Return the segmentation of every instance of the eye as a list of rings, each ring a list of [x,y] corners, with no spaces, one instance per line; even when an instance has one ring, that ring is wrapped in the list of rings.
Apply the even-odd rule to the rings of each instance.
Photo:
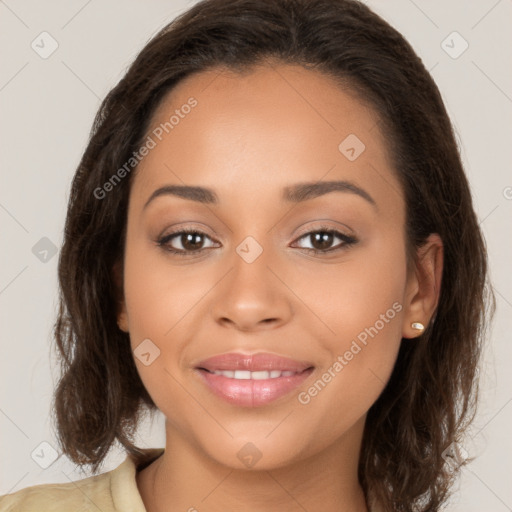
[[[319,229],[306,233],[296,240],[304,240],[310,243],[310,247],[302,246],[301,248],[311,252],[320,254],[338,251],[357,243],[357,239],[353,236],[347,235],[337,230],[325,227],[318,228]],[[332,245],[337,239],[342,241],[333,247]]]
[[[221,246],[219,243],[214,241],[205,233],[196,229],[182,229],[182,230],[167,234],[157,240],[157,244],[165,250],[179,256],[191,256],[199,254],[208,249]],[[297,239],[295,243],[303,240],[310,243],[310,246],[298,246],[302,249],[317,254],[323,254],[343,250],[356,243],[358,239],[334,229],[326,227],[320,227],[319,229],[305,233]],[[339,244],[332,246],[338,238]]]
[[[165,235],[157,241],[157,244],[170,252],[182,256],[186,256],[192,254],[197,254],[207,249],[214,247],[214,242],[207,234],[195,229],[185,229]],[[207,246],[203,246],[206,240],[210,240],[211,244]]]

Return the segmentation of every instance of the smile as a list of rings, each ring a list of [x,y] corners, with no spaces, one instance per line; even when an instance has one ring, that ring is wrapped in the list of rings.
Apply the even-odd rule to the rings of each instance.
[[[297,374],[292,371],[282,371],[278,370],[268,371],[254,371],[254,372],[243,370],[238,370],[234,371],[230,370],[216,370],[212,372],[216,375],[221,375],[225,377],[240,380],[258,380],[273,379],[281,377],[289,377]]]
[[[263,406],[289,394],[303,383],[310,376],[314,369],[313,364],[270,354],[263,353],[250,355],[233,353],[213,357],[199,363],[196,368],[202,381],[211,392],[231,404],[243,407],[252,407]]]

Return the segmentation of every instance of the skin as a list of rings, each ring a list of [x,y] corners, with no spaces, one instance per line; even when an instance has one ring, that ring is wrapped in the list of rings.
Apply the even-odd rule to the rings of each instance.
[[[416,338],[411,322],[429,323],[437,305],[442,268],[442,242],[434,233],[418,253],[418,262],[407,271],[404,198],[374,112],[320,73],[287,64],[260,65],[243,75],[217,69],[187,77],[164,100],[153,117],[150,132],[193,96],[199,103],[140,163],[130,192],[122,284],[124,297],[118,319],[120,328],[129,333],[133,350],[148,337],[161,353],[148,367],[135,359],[143,384],[166,419],[166,452],[137,475],[137,484],[147,511],[174,510],[316,511],[367,511],[356,473],[366,415],[390,377],[402,338]],[[199,361],[225,352],[267,352],[313,363],[315,370],[297,390],[263,407],[245,408],[229,404],[209,391],[193,369]],[[298,393],[309,389],[350,347],[357,335],[377,322],[397,302],[402,308],[307,405],[299,402]],[[297,204],[282,200],[282,188],[292,184],[346,179],[368,192],[375,204],[351,192],[332,192]],[[198,242],[208,248],[198,255],[176,256],[157,244],[162,235],[187,227],[196,228],[207,235]],[[156,188],[172,184],[200,185],[214,189],[220,202],[208,205],[170,195],[161,195],[143,207]],[[308,234],[326,226],[356,237],[358,242],[348,247],[337,237],[326,247],[341,247],[336,251],[320,255],[306,251],[315,244]],[[367,148],[351,163],[337,147],[350,134],[356,134]],[[253,237],[264,251],[249,264],[235,250],[248,235]],[[262,458],[249,470],[236,455],[246,443],[254,444]],[[175,237],[169,244],[182,250],[183,238]]]

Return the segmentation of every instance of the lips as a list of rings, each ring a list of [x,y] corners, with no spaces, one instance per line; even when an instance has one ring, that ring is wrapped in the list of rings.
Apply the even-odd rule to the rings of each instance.
[[[253,371],[253,372],[246,370],[214,370],[212,373],[216,375],[221,375],[228,378],[233,378],[239,380],[259,380],[272,379],[282,377],[289,377],[294,375],[298,372],[290,371],[273,370],[271,371]]]
[[[253,407],[265,405],[278,399],[289,393],[307,379],[313,370],[313,366],[310,362],[299,361],[266,353],[248,355],[236,353],[227,353],[204,360],[197,365],[196,370],[200,375],[204,384],[215,394],[231,404],[246,407]]]

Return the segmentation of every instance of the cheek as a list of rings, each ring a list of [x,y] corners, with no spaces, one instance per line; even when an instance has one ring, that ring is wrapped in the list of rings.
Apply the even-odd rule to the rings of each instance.
[[[128,236],[126,249],[124,290],[129,323],[130,333],[135,343],[137,339],[153,338],[164,341],[172,338],[180,323],[211,286],[209,282],[198,278],[197,272],[193,271],[192,266],[170,264],[163,250],[154,247],[151,242],[135,239],[131,242]],[[206,276],[202,271],[201,276]]]
[[[325,436],[333,435],[332,425],[341,430],[357,421],[377,400],[392,372],[401,341],[403,308],[402,300],[406,281],[406,260],[401,240],[388,240],[389,243],[376,243],[372,250],[361,251],[330,272],[315,273],[315,286],[308,295],[308,300],[329,330],[322,340],[322,345],[330,356],[318,373],[317,379],[300,398],[305,407],[324,411],[317,417],[323,417],[328,414],[333,420],[329,427],[324,423],[317,426]],[[305,275],[305,280],[311,282],[312,276]]]
[[[137,369],[145,388],[159,409],[168,410],[169,397],[173,397],[173,403],[185,403],[187,398],[179,384],[181,378],[175,367],[188,337],[182,333],[186,326],[191,306],[198,301],[200,294],[205,292],[197,288],[199,283],[185,273],[172,269],[154,246],[144,240],[133,237],[128,234],[126,248],[124,271],[124,290],[128,319],[130,340]]]
[[[126,248],[124,271],[124,289],[131,345],[135,358],[137,368],[145,387],[159,408],[168,402],[170,396],[186,401],[189,397],[183,396],[183,390],[177,382],[183,378],[181,364],[187,353],[188,345],[199,327],[198,314],[201,318],[206,302],[206,298],[222,275],[205,264],[199,273],[195,265],[171,263],[164,252],[142,239],[128,234]],[[150,364],[143,364],[149,362],[136,356],[141,353],[150,353]]]
[[[401,329],[400,314],[407,277],[404,243],[399,233],[391,233],[374,239],[365,246],[347,251],[346,256],[340,263],[322,265],[302,264],[295,274],[300,277],[292,278],[293,274],[289,274],[288,279],[294,279],[294,291],[311,309],[317,317],[314,321],[322,328],[321,332],[330,337],[331,348],[337,351],[344,348],[346,341],[354,338],[377,323],[384,337],[392,339],[400,338]],[[382,315],[384,315],[385,329],[382,328]]]

